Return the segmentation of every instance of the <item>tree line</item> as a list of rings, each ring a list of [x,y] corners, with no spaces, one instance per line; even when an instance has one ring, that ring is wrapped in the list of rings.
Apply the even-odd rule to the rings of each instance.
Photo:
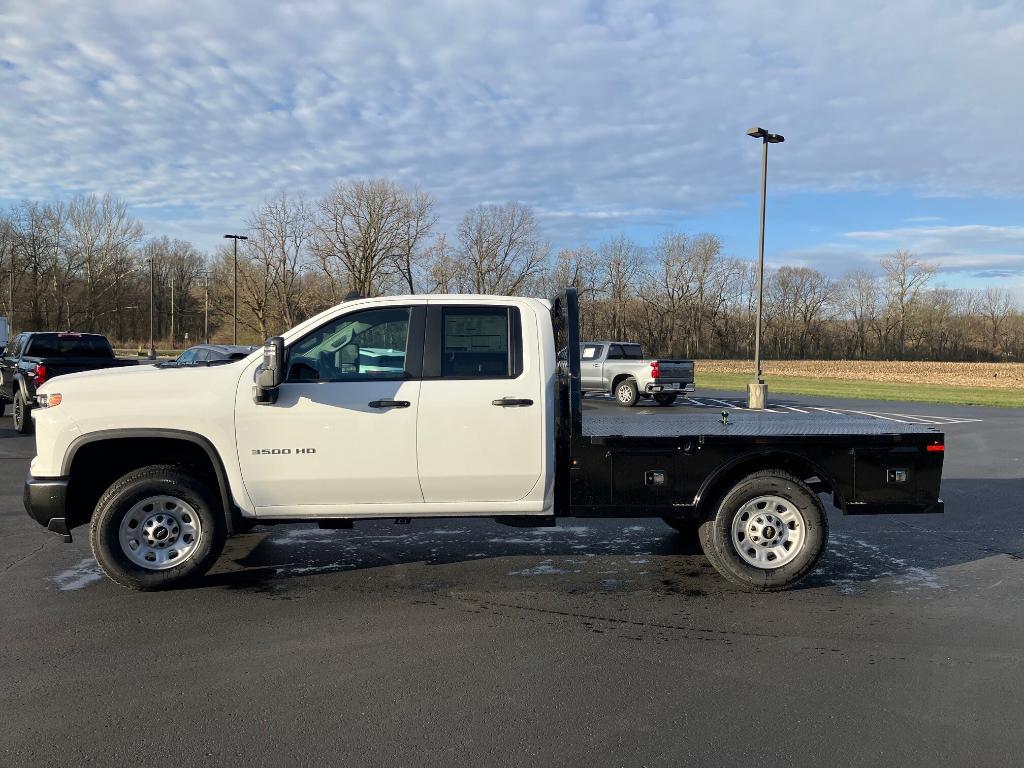
[[[365,296],[404,293],[481,293],[550,296],[568,284],[580,291],[582,337],[637,340],[653,353],[667,356],[752,358],[758,282],[754,260],[728,256],[716,234],[668,232],[646,247],[623,235],[554,252],[540,234],[534,211],[519,202],[478,206],[466,212],[453,233],[439,231],[433,196],[386,179],[340,181],[322,199],[277,192],[247,216],[238,247],[238,340],[256,343],[356,294]],[[230,341],[232,324],[234,257],[230,241],[209,255],[183,240],[147,236],[125,202],[112,196],[82,195],[67,201],[21,203],[0,214],[0,304],[15,330],[66,329],[105,333],[122,346],[148,346],[152,295],[154,336],[160,346],[174,348],[204,340]],[[856,268],[836,279],[805,265],[767,270],[764,283],[765,358],[991,360],[1024,360],[1024,314],[1005,288],[965,289],[939,286],[934,265],[903,249],[882,257],[878,273]]]

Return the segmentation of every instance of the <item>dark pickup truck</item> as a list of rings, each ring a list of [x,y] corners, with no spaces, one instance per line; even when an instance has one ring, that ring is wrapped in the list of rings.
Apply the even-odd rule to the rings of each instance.
[[[60,375],[98,369],[135,365],[137,361],[117,358],[107,338],[97,334],[62,332],[27,332],[17,335],[3,351],[0,361],[0,416],[9,402],[13,403],[13,419],[15,430],[22,434],[31,433],[33,426],[30,412],[36,403],[36,389],[46,381]]]

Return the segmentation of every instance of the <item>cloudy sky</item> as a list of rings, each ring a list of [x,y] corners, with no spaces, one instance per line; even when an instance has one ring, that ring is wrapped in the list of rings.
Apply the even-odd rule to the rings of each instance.
[[[522,201],[534,207],[547,237],[555,247],[599,240],[622,231],[647,244],[666,230],[718,232],[733,256],[755,256],[761,146],[743,133],[758,124],[787,136],[770,155],[768,257],[774,263],[812,264],[834,274],[905,246],[940,264],[947,284],[1024,286],[1024,5],[1020,2],[821,2],[487,2],[480,0],[425,2],[106,2],[0,0],[0,206],[23,198],[54,199],[82,191],[111,192],[127,199],[152,233],[187,238],[208,251],[271,191],[282,189],[320,195],[339,177],[388,176],[434,193],[443,228],[452,230],[463,210],[480,202]]]

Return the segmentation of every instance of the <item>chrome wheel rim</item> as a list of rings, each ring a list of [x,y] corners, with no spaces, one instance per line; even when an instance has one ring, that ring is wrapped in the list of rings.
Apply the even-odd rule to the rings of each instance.
[[[765,495],[752,499],[741,506],[734,515],[731,528],[731,540],[734,548],[743,560],[754,567],[765,570],[778,568],[791,562],[801,551],[806,537],[806,527],[804,519],[798,508],[790,501],[779,496]]]
[[[132,563],[148,570],[164,570],[177,566],[186,561],[195,553],[202,536],[201,522],[194,508],[182,499],[167,495],[147,497],[134,505],[123,518],[119,530],[119,540],[122,550]]]
[[[628,403],[632,400],[632,392],[629,385],[623,384],[618,387],[617,392],[619,402]]]

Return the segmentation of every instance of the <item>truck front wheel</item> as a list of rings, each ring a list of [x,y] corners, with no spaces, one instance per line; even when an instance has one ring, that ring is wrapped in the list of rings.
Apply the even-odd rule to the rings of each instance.
[[[13,403],[12,418],[14,429],[21,434],[30,434],[33,430],[33,424],[29,406],[26,400],[19,390],[15,396]]]
[[[818,563],[827,544],[828,534],[827,515],[817,495],[796,476],[782,470],[767,470],[748,475],[727,491],[718,504],[714,516],[703,523],[698,531],[702,548],[716,570],[729,581],[749,591],[776,591],[790,587],[806,577]]]
[[[632,407],[636,405],[639,400],[639,392],[635,381],[631,379],[625,379],[615,385],[615,396],[619,405],[626,407]]]
[[[97,562],[108,577],[122,586],[142,590],[164,589],[186,585],[204,575],[221,554],[226,536],[226,524],[222,506],[206,483],[178,467],[171,465],[153,465],[129,472],[111,485],[99,500],[90,527],[90,544]]]

